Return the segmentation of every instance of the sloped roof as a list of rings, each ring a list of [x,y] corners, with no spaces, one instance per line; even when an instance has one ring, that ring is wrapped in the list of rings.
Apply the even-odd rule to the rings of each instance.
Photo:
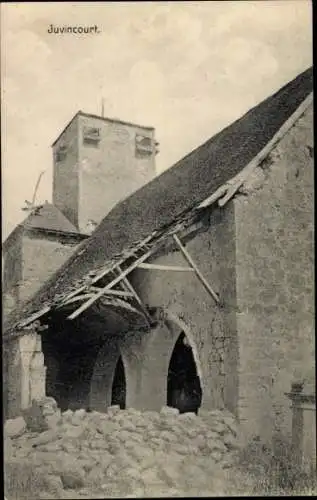
[[[32,229],[57,233],[61,233],[81,237],[81,239],[87,236],[80,233],[76,228],[63,214],[59,209],[50,203],[46,202],[45,204],[35,207],[24,220],[17,226],[16,226],[3,243],[3,247],[4,251],[10,247],[10,243],[16,235],[20,234],[25,229],[33,230]]]
[[[74,225],[69,221],[57,207],[49,203],[45,203],[45,204],[35,208],[28,216],[23,223],[23,227],[30,229],[42,229],[52,231],[63,232],[78,233],[78,231]]]
[[[17,320],[23,315],[32,313],[42,307],[44,302],[52,300],[57,293],[66,292],[90,270],[99,266],[127,247],[147,236],[156,230],[169,225],[181,214],[210,196],[221,186],[241,171],[264,147],[310,93],[313,87],[313,69],[309,68],[274,94],[265,100],[179,161],[172,167],[114,207],[93,233],[58,271],[20,311]]]

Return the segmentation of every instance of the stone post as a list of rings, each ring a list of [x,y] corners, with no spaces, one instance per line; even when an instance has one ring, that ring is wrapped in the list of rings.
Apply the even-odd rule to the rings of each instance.
[[[31,403],[31,380],[30,376],[31,366],[31,361],[34,354],[35,349],[37,341],[37,333],[31,332],[19,337],[19,347],[21,367],[21,381],[21,409],[25,409],[29,407]]]
[[[31,360],[30,367],[30,403],[34,400],[39,400],[45,397],[46,375],[46,368],[44,365],[44,355],[42,351],[42,341],[41,336],[37,333],[36,343],[33,356]]]
[[[13,418],[21,414],[21,410],[28,408],[31,404],[33,399],[41,399],[45,394],[45,381],[46,369],[44,366],[44,358],[41,346],[41,336],[33,330],[25,330],[25,334],[11,339],[3,345],[4,367],[4,375],[5,414],[6,418]]]
[[[294,457],[295,465],[304,471],[309,473],[313,470],[316,470],[316,398],[314,384],[306,381],[292,383],[291,392],[287,394],[292,402],[292,443],[294,450]]]

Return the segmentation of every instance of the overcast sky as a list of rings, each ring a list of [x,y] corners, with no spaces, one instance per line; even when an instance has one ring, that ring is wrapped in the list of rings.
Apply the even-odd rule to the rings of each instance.
[[[100,114],[102,95],[105,100],[105,115],[156,127],[156,137],[160,144],[160,154],[156,157],[158,174],[307,68],[312,64],[311,2],[307,0],[279,0],[275,1],[106,3],[9,3],[1,5],[2,43],[2,170],[3,238],[26,216],[21,209],[25,199],[31,200],[36,181],[40,172],[45,169],[36,201],[51,200],[52,182],[52,159],[51,144],[73,115],[80,109],[85,112]],[[86,35],[51,35],[46,32],[50,24],[59,25],[98,25],[101,33]]]

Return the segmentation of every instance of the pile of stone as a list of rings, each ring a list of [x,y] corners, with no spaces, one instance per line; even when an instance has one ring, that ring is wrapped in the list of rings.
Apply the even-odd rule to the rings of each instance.
[[[7,421],[5,425],[5,460],[25,461],[45,477],[45,486],[40,494],[40,498],[89,498],[122,497],[219,495],[224,493],[226,470],[233,466],[238,443],[238,429],[234,417],[227,411],[201,411],[198,416],[192,413],[179,414],[178,410],[166,407],[159,412],[147,411],[141,412],[134,409],[120,410],[118,406],[109,407],[107,413],[89,412],[82,410],[60,412],[53,401],[47,399],[34,405],[26,416]]]

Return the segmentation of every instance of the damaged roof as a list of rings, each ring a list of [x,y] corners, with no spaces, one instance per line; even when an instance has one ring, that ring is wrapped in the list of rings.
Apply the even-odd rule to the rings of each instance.
[[[10,243],[15,236],[25,229],[30,230],[39,230],[43,232],[47,232],[57,234],[61,234],[69,236],[79,237],[82,239],[87,236],[81,234],[76,228],[63,214],[57,207],[45,201],[45,204],[34,207],[26,218],[17,226],[16,226],[3,243],[3,249],[5,250],[10,247]]]
[[[78,233],[78,231],[74,225],[69,221],[57,207],[49,203],[45,203],[45,204],[35,208],[29,215],[23,223],[23,226],[28,229],[41,229],[58,232],[71,233]]]
[[[160,175],[120,203],[106,216],[93,233],[58,271],[51,279],[47,281],[34,297],[8,318],[7,329],[20,319],[38,310],[53,299],[56,294],[66,294],[92,269],[99,267],[128,247],[146,237],[154,231],[168,226],[182,214],[204,200],[243,169],[264,147],[313,90],[313,69],[309,68],[268,98],[186,156]]]

